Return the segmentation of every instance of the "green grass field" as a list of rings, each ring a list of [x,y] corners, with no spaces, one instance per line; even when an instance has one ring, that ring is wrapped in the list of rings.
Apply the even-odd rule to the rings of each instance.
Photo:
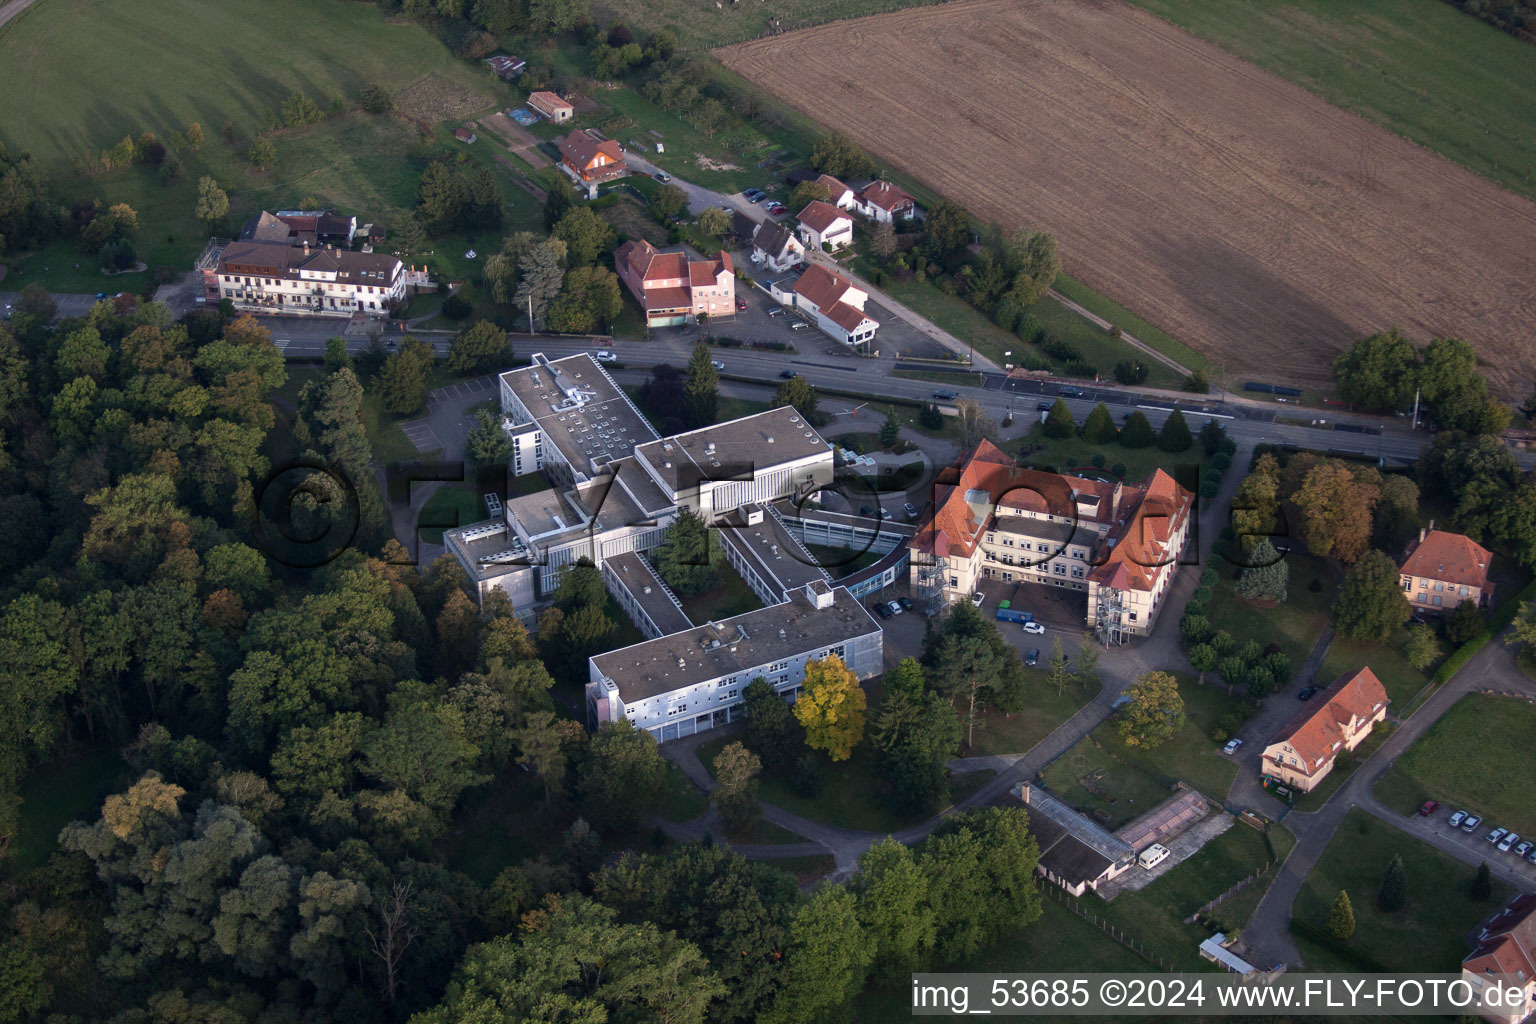
[[[227,119],[243,137],[261,128],[268,110],[275,110],[292,90],[301,90],[323,108],[338,94],[353,103],[364,85],[375,80],[397,90],[427,74],[440,77],[443,91],[478,94],[489,106],[495,89],[505,90],[487,70],[456,59],[446,47],[418,25],[390,21],[377,7],[331,0],[232,0],[212,5],[191,0],[168,0],[128,5],[97,0],[47,0],[0,34],[0,95],[7,96],[7,115],[0,127],[0,137],[13,152],[27,150],[47,166],[68,166],[88,149],[99,150],[148,129],[163,138],[197,120],[212,143]]]
[[[608,13],[632,27],[654,30],[665,27],[673,29],[684,49],[708,48],[756,38],[767,30],[770,15],[779,21],[783,29],[799,28],[919,5],[924,0],[781,0],[770,8],[754,3],[727,3],[718,8],[688,0],[600,0],[594,7],[594,12]]]
[[[1536,732],[1536,707],[1517,699],[1470,693],[1461,699],[1400,757],[1377,784],[1377,796],[1400,812],[1411,815],[1426,798],[1440,800],[1444,814],[1463,808],[1485,817],[1488,830],[1500,825],[1526,836],[1536,835],[1536,750],[1530,739]]]
[[[1322,559],[1293,553],[1286,556],[1290,569],[1289,596],[1286,602],[1275,608],[1260,608],[1238,597],[1234,591],[1233,570],[1224,562],[1217,562],[1222,575],[1207,613],[1214,629],[1227,631],[1241,643],[1251,638],[1266,644],[1275,642],[1289,658],[1293,673],[1299,670],[1325,627],[1334,588]],[[1321,590],[1313,591],[1309,587],[1314,580],[1321,582]],[[1320,682],[1324,673],[1319,671]]]
[[[1196,448],[1180,453],[1168,453],[1155,446],[1137,449],[1126,448],[1118,443],[1095,445],[1076,437],[1059,439],[1045,436],[1039,418],[1042,413],[1036,408],[1040,400],[1032,396],[1024,396],[1015,405],[1015,428],[1028,427],[1028,432],[1009,446],[1031,466],[1053,466],[1061,473],[1088,472],[1109,473],[1117,463],[1126,466],[1124,479],[1129,482],[1141,481],[1159,468],[1172,473],[1180,466],[1195,466],[1197,474],[1203,460],[1203,450]],[[1096,471],[1091,460],[1095,453],[1104,455],[1104,468]],[[1069,459],[1075,459],[1075,465],[1069,465]]]
[[[1237,763],[1221,754],[1219,745],[1208,736],[1217,719],[1229,712],[1244,713],[1245,705],[1218,685],[1198,685],[1192,677],[1179,676],[1180,692],[1185,704],[1186,724],[1169,740],[1150,751],[1128,747],[1122,742],[1113,719],[1099,726],[1044,771],[1046,785],[1066,802],[1101,815],[1115,829],[1147,811],[1171,795],[1173,781],[1182,780],[1218,802],[1224,799],[1236,774]]]
[[[1402,653],[1407,639],[1407,629],[1400,629],[1388,644],[1377,644],[1335,637],[1324,658],[1317,675],[1317,685],[1325,685],[1342,675],[1367,665],[1382,682],[1392,703],[1391,711],[1395,714],[1406,714],[1411,699],[1427,686],[1440,659],[1429,666],[1427,672],[1415,669],[1408,664]],[[1452,648],[1442,641],[1442,651],[1447,652]]]
[[[1465,894],[1476,870],[1357,810],[1350,810],[1296,898],[1293,915],[1320,927],[1326,926],[1329,909],[1341,889],[1349,892],[1357,927],[1348,944],[1378,961],[1391,972],[1450,970],[1467,952],[1464,935],[1507,899],[1511,889],[1495,879],[1493,897],[1487,902],[1474,902]],[[1395,854],[1401,854],[1408,879],[1408,905],[1391,915],[1378,909],[1377,898],[1389,859]],[[1359,971],[1336,954],[1298,937],[1297,942],[1311,970]]]
[[[1357,113],[1526,196],[1536,198],[1536,65],[1531,46],[1438,0],[1287,0],[1236,4],[1214,0],[1132,0],[1234,54],[1309,89],[1331,103]]]

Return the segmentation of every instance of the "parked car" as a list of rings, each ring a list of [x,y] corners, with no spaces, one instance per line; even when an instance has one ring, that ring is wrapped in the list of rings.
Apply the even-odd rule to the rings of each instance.
[[[776,306],[768,310],[768,316],[773,317],[783,316],[787,312],[785,308],[781,306]]]
[[[771,215],[781,215],[787,212],[787,208],[781,203],[775,201],[770,203],[765,207]]]
[[[1440,806],[1438,801],[1428,800],[1421,805],[1418,812],[1422,816],[1428,817]]]
[[[903,507],[903,510],[906,516],[910,519],[916,518],[918,514],[918,509],[910,502],[906,502]]]
[[[1036,635],[1043,635],[1046,631],[1045,627],[1040,623],[1036,621],[1031,621],[1023,624],[1022,628],[1025,633]]]
[[[890,513],[882,507],[878,507],[874,510],[873,517],[879,520],[884,520],[892,517]]]
[[[1482,820],[1479,815],[1469,814],[1462,823],[1461,827],[1463,831],[1470,833],[1475,830]]]
[[[1519,834],[1510,831],[1498,844],[1497,848],[1501,851],[1509,851],[1519,840]]]
[[[795,331],[803,330],[811,326],[807,321],[796,321],[790,325],[790,328]]]
[[[1234,754],[1242,745],[1244,741],[1240,738],[1234,737],[1227,741],[1223,748],[1223,752],[1228,755]]]
[[[1026,654],[1025,659],[1025,664],[1032,667],[1037,665],[1041,652],[1037,647],[1029,650]]]
[[[1515,855],[1523,859],[1528,855],[1533,848],[1536,848],[1536,842],[1528,841],[1522,841],[1514,847],[1513,851]]]
[[[735,301],[735,306],[738,311],[743,311],[748,308],[748,304],[746,300],[742,298],[737,298]]]
[[[974,607],[980,607],[984,601],[984,595],[979,591],[977,592],[973,592],[970,598]]]
[[[1063,397],[1082,397],[1085,393],[1082,389],[1074,386],[1061,386],[1058,393]]]
[[[889,619],[892,614],[888,606],[882,602],[873,602],[870,607],[881,619]]]
[[[655,180],[662,183],[668,183],[672,180],[668,173],[659,170],[654,176]]]
[[[1037,402],[1037,411],[1049,411],[1054,407],[1054,403],[1045,401]]]
[[[598,361],[604,363],[613,363],[617,362],[617,356],[613,352],[605,351],[600,351],[592,354]]]
[[[875,512],[873,507],[866,505],[860,507],[859,514],[864,517],[869,518],[875,517]]]
[[[893,616],[902,614],[903,610],[899,603],[895,600],[887,601],[887,607]]]
[[[1316,694],[1318,688],[1312,685],[1307,685],[1300,690],[1297,695],[1298,700],[1302,701],[1306,701]]]
[[[1491,831],[1486,837],[1486,841],[1491,844],[1497,845],[1503,837],[1508,834],[1508,830],[1504,828],[1500,827]]]
[[[914,608],[914,603],[910,597],[903,596],[897,599],[899,605],[906,611],[910,611]]]
[[[1536,865],[1536,849],[1534,849],[1526,855],[1525,859],[1530,862]]]
[[[711,363],[712,367],[717,371],[722,371],[726,368],[724,362],[717,360],[712,360]]]
[[[958,397],[958,393],[950,390],[936,390],[932,392],[932,398],[938,400],[952,400]]]
[[[743,191],[743,195],[750,202],[756,204],[766,197],[767,193],[757,188],[749,188]]]
[[[795,379],[798,375],[796,371],[786,369],[780,372],[780,378],[788,380],[791,379]]]
[[[1451,815],[1448,822],[1449,826],[1453,828],[1459,828],[1467,816],[1467,812],[1458,810]]]

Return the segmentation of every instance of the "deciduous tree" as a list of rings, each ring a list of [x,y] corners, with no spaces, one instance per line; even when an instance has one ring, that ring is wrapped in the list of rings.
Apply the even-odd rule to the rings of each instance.
[[[1432,626],[1425,624],[1411,627],[1403,651],[1405,659],[1414,669],[1423,670],[1435,662],[1441,654],[1441,646]]]
[[[650,814],[664,783],[666,768],[656,746],[656,739],[647,731],[638,729],[626,718],[598,730],[587,745],[585,756],[578,772],[577,785],[580,803],[586,816],[601,828],[622,831],[632,829]]]
[[[807,661],[801,693],[793,706],[794,715],[806,730],[806,745],[826,752],[833,761],[847,760],[863,735],[865,724],[866,696],[856,676],[838,656],[830,655],[825,658]]]
[[[819,138],[815,144],[810,159],[811,165],[817,170],[842,180],[872,177],[875,167],[872,159],[843,132],[833,132]]]
[[[1185,722],[1184,703],[1175,677],[1167,672],[1155,671],[1143,674],[1125,693],[1131,700],[1121,709],[1118,728],[1125,745],[1149,749],[1160,745],[1178,732]]]
[[[449,370],[455,373],[482,373],[505,365],[511,361],[512,352],[506,332],[500,326],[485,320],[481,320],[459,332],[452,341],[447,365]]]
[[[599,217],[589,206],[575,207],[562,217],[553,230],[553,237],[565,242],[569,266],[589,266],[596,263],[599,256],[613,248],[615,237],[614,229]]]
[[[1335,463],[1320,463],[1307,473],[1304,483],[1291,499],[1301,513],[1301,533],[1311,552],[1322,557],[1334,557],[1351,564],[1368,550],[1373,523],[1373,512],[1380,489],[1372,483],[1361,479],[1348,467]]]
[[[849,885],[857,898],[859,920],[873,945],[872,969],[875,977],[882,979],[904,978],[927,963],[935,938],[935,915],[927,877],[918,864],[910,848],[887,836],[869,848],[859,859],[859,871]]]
[[[747,718],[746,731],[748,745],[769,767],[779,771],[787,769],[804,749],[804,731],[787,701],[772,689],[765,679],[758,677],[747,686],[743,695]]]
[[[808,901],[797,910],[791,924],[786,952],[786,980],[769,1012],[758,1018],[772,1024],[830,1024],[848,1019],[848,1008],[863,987],[874,954],[873,943],[860,924],[855,897],[842,885],[822,885],[815,890]]]
[[[1398,567],[1389,557],[1379,551],[1368,551],[1353,565],[1345,576],[1332,609],[1332,619],[1340,634],[1350,639],[1384,643],[1408,620],[1412,610],[1400,587]]]
[[[567,272],[562,293],[549,310],[549,325],[551,330],[566,333],[589,333],[606,328],[622,311],[622,297],[617,276],[613,272],[601,267],[576,267]]]
[[[204,176],[199,179],[197,199],[194,212],[197,219],[203,222],[211,229],[228,215],[230,207],[228,195],[217,183],[215,179],[209,176]]]
[[[742,832],[752,824],[761,813],[756,797],[759,776],[762,765],[759,758],[738,741],[725,746],[715,758],[714,773],[717,785],[712,797],[728,830],[732,832]]]
[[[421,409],[426,401],[431,368],[435,360],[433,348],[413,336],[407,335],[402,339],[398,350],[387,357],[379,379],[378,388],[385,410],[396,415],[408,415]]]

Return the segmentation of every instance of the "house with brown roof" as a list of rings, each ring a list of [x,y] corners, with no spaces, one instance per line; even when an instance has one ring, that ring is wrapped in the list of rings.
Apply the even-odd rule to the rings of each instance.
[[[1476,936],[1475,946],[1462,962],[1462,979],[1477,993],[1496,981],[1501,987],[1522,986],[1525,998],[1520,1005],[1482,1012],[1483,1019],[1498,1024],[1518,1024],[1536,1012],[1536,894],[1523,893],[1517,895],[1499,911],[1482,924]]]
[[[553,123],[560,124],[570,120],[574,114],[574,106],[553,92],[540,90],[531,93],[527,102],[528,107]]]
[[[477,135],[473,130],[466,126],[455,129],[454,134],[455,139],[466,144],[474,144],[477,140]]]
[[[561,169],[579,185],[587,190],[589,196],[595,196],[597,185],[626,176],[629,172],[624,152],[615,140],[601,138],[594,130],[575,130],[560,141]]]
[[[822,249],[833,251],[850,245],[853,240],[853,220],[847,213],[830,204],[817,200],[808,204],[796,217],[799,223],[798,234],[807,248]]]
[[[219,300],[230,299],[237,310],[245,312],[349,317],[357,313],[377,317],[385,316],[391,303],[405,299],[406,276],[401,260],[394,256],[283,242],[236,241],[223,249],[212,277]]]
[[[829,204],[846,211],[854,207],[856,200],[855,192],[852,188],[833,176],[823,173],[813,179],[814,183],[825,189],[829,195]]]
[[[787,226],[771,220],[765,220],[757,225],[752,235],[753,252],[751,261],[777,273],[781,273],[801,264],[804,260],[805,246]]]
[[[1170,591],[1189,531],[1194,496],[1160,469],[1139,484],[1065,475],[1019,466],[992,442],[985,439],[935,478],[931,508],[910,543],[913,591],[931,607],[968,599],[986,582],[1018,585],[1033,584],[1085,595],[1085,622],[1105,642],[1117,643],[1149,633]]]
[[[868,294],[853,285],[849,279],[816,263],[808,267],[795,282],[793,292],[795,307],[808,314],[811,320],[824,332],[847,345],[867,344],[872,341],[880,324],[863,312]]]
[[[1330,773],[1339,754],[1356,748],[1370,733],[1375,724],[1384,719],[1389,701],[1382,683],[1367,666],[1352,673],[1341,676],[1313,698],[1314,703],[1310,704],[1272,737],[1263,752],[1261,762],[1263,773],[1302,792],[1310,792]]]
[[[913,218],[917,211],[915,200],[912,196],[897,186],[885,180],[875,180],[857,191],[852,201],[852,208],[875,222],[891,223],[898,218]]]
[[[684,251],[660,252],[644,239],[626,241],[615,253],[615,265],[621,279],[645,312],[647,327],[677,326],[696,321],[699,316],[723,316],[735,313],[734,268],[731,256],[722,249],[714,259],[694,260]]]
[[[1478,607],[1485,607],[1491,598],[1493,587],[1488,578],[1492,555],[1489,551],[1463,535],[1435,530],[1432,522],[1429,529],[1420,531],[1418,539],[1410,544],[1400,570],[1400,586],[1414,609],[1436,614],[1455,609],[1462,601],[1469,601]]]

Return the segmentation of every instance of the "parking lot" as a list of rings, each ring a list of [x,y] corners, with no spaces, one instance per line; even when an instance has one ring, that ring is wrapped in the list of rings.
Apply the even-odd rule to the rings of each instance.
[[[1499,822],[1482,816],[1476,826],[1468,833],[1464,827],[1453,827],[1450,823],[1451,816],[1460,810],[1480,815],[1476,807],[1464,808],[1441,805],[1430,814],[1415,819],[1419,827],[1426,829],[1446,841],[1467,850],[1473,859],[1487,860],[1491,865],[1518,872],[1531,881],[1536,882],[1536,863],[1517,857],[1514,848],[1524,842],[1532,842],[1533,846],[1527,853],[1527,857],[1536,850],[1536,836],[1517,838],[1509,850],[1500,850],[1497,843],[1490,843],[1487,837],[1497,829],[1506,828]]]
[[[1085,621],[1087,609],[1087,592],[1035,583],[1007,582],[999,580],[983,580],[979,588],[983,596],[982,612],[990,618],[996,615],[1000,600],[1009,600],[1011,609],[1032,613],[1036,621],[1048,629],[1044,636],[1026,634],[1036,647],[1042,639],[1048,644],[1052,637],[1060,636],[1069,647],[1087,632]],[[1019,624],[1000,621],[999,626],[1005,635],[1023,631]]]

